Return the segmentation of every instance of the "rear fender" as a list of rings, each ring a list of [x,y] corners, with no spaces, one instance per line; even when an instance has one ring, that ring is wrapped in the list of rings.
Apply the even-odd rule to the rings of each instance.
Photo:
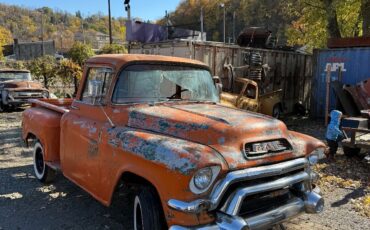
[[[22,121],[22,139],[27,142],[29,137],[33,137],[39,140],[43,146],[45,154],[45,161],[50,162],[59,162],[60,130],[60,121],[62,114],[43,108],[37,107],[33,107],[24,111]]]

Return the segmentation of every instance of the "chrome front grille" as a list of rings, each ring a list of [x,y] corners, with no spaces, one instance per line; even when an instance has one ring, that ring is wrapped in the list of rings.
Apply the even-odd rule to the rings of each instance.
[[[295,185],[309,180],[309,176],[307,172],[301,171],[291,175],[281,175],[284,176],[278,179],[267,182],[249,186],[245,187],[239,187],[236,189],[225,203],[222,210],[229,215],[239,215],[239,212],[246,198],[254,195],[259,194],[271,192],[276,192],[280,190],[289,188]]]
[[[41,98],[43,97],[42,92],[38,91],[22,91],[18,92],[15,92],[12,94],[13,98]]]

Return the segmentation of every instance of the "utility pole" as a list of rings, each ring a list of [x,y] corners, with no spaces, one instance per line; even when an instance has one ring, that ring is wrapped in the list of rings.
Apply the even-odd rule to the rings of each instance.
[[[236,23],[235,25],[236,21],[236,13],[234,10],[233,15],[233,43],[236,44],[236,38],[235,31]]]
[[[169,16],[167,10],[165,10],[166,25],[166,31],[167,35],[166,38],[168,41],[169,37],[169,25],[170,27],[169,20]]]
[[[43,17],[44,19],[43,15],[44,17],[43,11],[41,11],[41,42],[42,56],[46,55],[45,54],[44,39],[44,21]]]
[[[110,0],[108,0],[108,6],[109,22],[109,40],[111,45],[113,42],[112,33],[112,29],[111,14],[111,9]]]
[[[129,20],[130,22],[131,18],[130,4],[130,0],[124,0],[125,10],[127,13],[127,20]]]
[[[124,0],[125,11],[127,12],[127,19],[130,23],[131,20],[131,16],[130,5],[130,0]],[[130,45],[131,45],[130,41],[128,41],[128,53],[130,53]],[[127,26],[127,23],[126,24]],[[127,35],[126,36],[127,38]]]
[[[203,41],[204,26],[203,10],[203,7],[201,7],[201,14],[200,18],[201,24],[201,41]]]
[[[85,32],[84,27],[84,20],[82,16],[81,21],[81,27],[83,40],[83,44],[86,44]]]
[[[220,7],[223,8],[223,41],[225,44],[226,40],[226,7],[224,3],[222,3],[221,2]]]

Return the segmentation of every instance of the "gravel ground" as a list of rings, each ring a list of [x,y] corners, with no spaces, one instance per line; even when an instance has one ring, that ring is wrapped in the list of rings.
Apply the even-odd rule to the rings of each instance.
[[[60,174],[52,185],[44,186],[37,181],[33,174],[31,151],[23,147],[20,137],[21,111],[10,113],[0,113],[0,230],[5,229],[126,229],[127,217],[124,206],[120,208],[106,208],[99,203],[81,189],[70,182]],[[335,163],[329,163],[324,160],[316,167],[323,179],[319,181],[326,203],[325,211],[319,215],[302,215],[285,224],[286,229],[368,229],[370,225],[370,167],[358,159],[346,159],[340,150]],[[290,119],[286,122],[291,129],[303,132],[314,136],[323,140],[324,129],[322,123],[303,119]]]

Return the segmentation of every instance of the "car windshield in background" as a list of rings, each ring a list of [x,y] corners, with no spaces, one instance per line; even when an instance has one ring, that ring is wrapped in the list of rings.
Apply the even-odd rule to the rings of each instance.
[[[128,67],[123,71],[121,72],[114,91],[112,101],[117,104],[141,102],[150,102],[176,100],[207,101],[219,102],[219,96],[210,73],[208,70],[198,68],[170,65],[146,65],[133,65]]]
[[[15,80],[24,81],[31,80],[31,74],[28,72],[16,72],[11,71],[7,72],[0,72],[0,81],[4,81]]]

